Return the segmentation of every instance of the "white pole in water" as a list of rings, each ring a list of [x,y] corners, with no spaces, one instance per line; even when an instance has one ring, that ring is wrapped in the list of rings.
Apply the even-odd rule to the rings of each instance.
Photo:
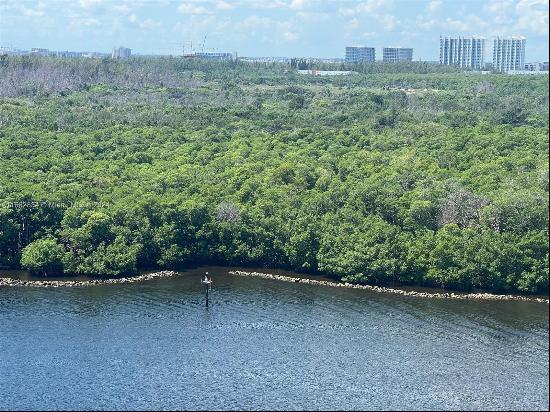
[[[211,281],[208,277],[208,271],[207,273],[206,271],[204,280],[201,280],[201,282],[204,286],[205,288],[206,306],[207,307],[209,307],[209,294],[210,286],[212,282]]]

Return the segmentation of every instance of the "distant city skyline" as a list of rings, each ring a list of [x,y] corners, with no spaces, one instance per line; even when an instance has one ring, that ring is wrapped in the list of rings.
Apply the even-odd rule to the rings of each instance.
[[[548,0],[491,0],[487,1],[423,0],[368,0],[364,1],[342,0],[323,1],[317,0],[103,0],[0,0],[0,46],[12,46],[19,49],[44,48],[52,50],[85,50],[109,53],[121,45],[132,49],[132,54],[181,54],[183,43],[190,51],[191,43],[196,51],[238,52],[238,56],[290,56],[332,58],[344,57],[346,46],[362,45],[376,48],[380,60],[383,47],[409,47],[414,49],[414,60],[439,61],[439,35],[477,35],[486,37],[490,56],[493,38],[499,36],[523,36],[527,38],[525,61],[548,61]]]

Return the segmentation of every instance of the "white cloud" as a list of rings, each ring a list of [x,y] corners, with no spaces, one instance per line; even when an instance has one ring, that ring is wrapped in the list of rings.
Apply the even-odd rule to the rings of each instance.
[[[252,0],[248,1],[243,1],[242,4],[252,8],[263,9],[280,9],[287,8],[288,4],[284,1],[280,0]]]
[[[294,41],[298,39],[299,39],[299,34],[293,31],[285,31],[284,33],[283,31],[283,36],[284,40],[289,41]]]
[[[436,50],[439,34],[477,34],[487,37],[489,48],[494,35],[525,35],[528,39],[527,52],[542,56],[537,59],[547,59],[548,35],[548,0],[486,0],[482,1],[432,0],[312,0],[0,0],[0,14],[5,24],[0,29],[2,35],[21,42],[23,27],[38,27],[36,35],[63,49],[74,35],[89,44],[109,44],[115,41],[124,43],[133,38],[152,48],[155,42],[162,47],[171,42],[192,39],[195,47],[203,41],[204,35],[208,32],[208,47],[223,49],[233,48],[248,53],[266,53],[274,47],[283,53],[307,53],[309,49],[319,53],[337,48],[340,44],[367,43],[374,44],[377,39],[410,45],[410,39],[415,39],[415,46],[424,56]]]
[[[138,23],[140,28],[149,30],[152,29],[157,28],[162,26],[162,23],[158,21],[151,19],[146,19]]]
[[[6,12],[7,11],[12,11],[17,9],[17,3],[13,0],[2,0],[4,1],[0,2],[0,11]]]
[[[128,16],[128,20],[131,24],[132,25],[141,29],[148,30],[158,28],[162,26],[161,22],[150,19],[145,19],[143,20],[137,17],[136,14],[131,14]]]
[[[470,26],[465,22],[461,20],[457,20],[452,18],[446,18],[445,21],[445,27],[449,30],[461,32],[467,32],[470,30]]]
[[[350,8],[348,7],[344,7],[339,9],[340,14],[347,16],[351,16],[364,13],[373,13],[378,12],[382,10],[390,8],[393,4],[393,0],[368,0],[358,4],[354,7]]]
[[[96,26],[100,26],[101,24],[99,20],[94,18],[82,18],[84,19],[80,19],[78,23],[81,25],[91,27]]]
[[[286,42],[293,42],[299,39],[301,36],[303,28],[303,24],[293,16],[287,20],[277,22],[276,25],[275,35],[277,36],[276,40],[282,40]]]
[[[500,13],[507,12],[513,10],[514,4],[514,0],[492,0],[488,2],[488,3],[485,7],[486,10],[490,13]]]
[[[360,3],[351,8],[341,8],[338,10],[340,14],[346,17],[354,17],[351,21],[355,21],[356,16],[364,15],[370,17],[375,24],[380,24],[385,31],[394,30],[400,23],[396,16],[388,12],[393,6],[393,0],[369,0]],[[349,25],[345,28],[347,29],[346,37],[351,36],[355,25]],[[372,25],[372,22],[368,24]]]
[[[20,8],[21,12],[24,16],[34,18],[39,17],[43,17],[45,14],[43,10],[33,9],[27,8],[23,6]]]
[[[282,9],[289,8],[293,3],[288,3],[284,0],[186,0],[187,3],[193,3],[203,7],[209,5],[220,10],[227,10],[240,8],[255,9]]]
[[[174,0],[99,0],[107,5],[108,4],[114,5],[115,4],[123,4],[127,5],[132,8],[137,8],[145,6],[166,6],[174,3]],[[187,0],[190,1],[196,1],[194,0]]]
[[[46,17],[46,13],[48,9],[44,3],[40,0],[33,8],[27,7],[20,2],[7,0],[0,0],[0,12],[3,14],[0,14],[0,23],[6,24],[4,21],[3,23],[1,17],[4,13],[7,15],[11,14],[26,17],[30,19],[37,19],[41,18]]]
[[[386,14],[380,17],[380,21],[384,30],[389,31],[393,30],[399,23],[399,22],[394,15],[388,14]]]
[[[359,19],[355,18],[352,18],[352,19],[348,21],[347,27],[353,29],[358,28],[360,24]]]
[[[172,26],[171,33],[171,38],[185,39],[185,49],[187,53],[192,49],[196,51],[212,51],[216,48],[225,49],[233,48],[233,42],[240,38],[241,32],[237,30],[235,23],[229,17],[216,14],[196,14],[183,19]],[[249,29],[244,32],[249,36],[252,30]]]
[[[537,35],[547,35],[549,22],[548,15],[548,0],[492,0],[485,6],[485,11],[489,18],[488,20],[492,23],[489,34],[494,35],[508,35],[533,33]]]
[[[301,20],[308,22],[323,22],[329,20],[331,16],[329,13],[323,12],[305,11],[301,11],[296,13],[296,17],[300,19]]]
[[[491,0],[485,7],[485,11],[490,19],[497,25],[511,25],[514,21],[514,0]]]
[[[291,0],[289,6],[291,9],[300,10],[306,7],[306,6],[308,2],[307,0]]]
[[[356,10],[355,9],[345,8],[340,8],[339,11],[340,14],[344,16],[353,16],[357,14]]]
[[[540,35],[548,34],[549,20],[548,7],[549,3],[548,0],[520,0],[516,6],[516,12],[518,16],[518,21],[516,26],[516,30],[526,30]]]
[[[270,18],[253,15],[251,15],[236,24],[236,30],[247,31],[258,29],[264,29],[272,27],[273,22]]]
[[[435,28],[438,22],[436,19],[432,18],[427,18],[421,15],[419,15],[416,20],[413,26],[420,30],[429,31]]]
[[[368,12],[372,12],[380,10],[389,8],[393,6],[393,0],[368,0],[367,2],[363,3],[363,7],[364,11]]]
[[[79,3],[82,7],[87,8],[89,8],[97,6],[102,4],[103,2],[103,0],[80,0]]]
[[[442,0],[431,0],[427,7],[428,14],[429,13],[433,13],[439,9],[442,3]]]
[[[345,40],[346,38],[346,41],[358,42],[360,41],[359,37],[360,37],[357,32],[361,25],[360,20],[356,17],[354,17],[347,21],[347,22],[345,26],[344,25],[343,35]]]
[[[216,3],[216,8],[220,10],[230,10],[235,8],[235,5],[234,5],[222,0],[221,0]]]
[[[122,5],[116,5],[112,8],[117,12],[123,14],[127,14],[131,12],[131,10],[129,6],[125,4],[120,4]]]
[[[448,30],[455,30],[458,32],[462,32],[462,34],[466,34],[480,36],[484,36],[488,35],[491,27],[487,19],[479,17],[477,14],[469,14],[461,20],[456,20],[449,18],[446,19],[442,27]]]
[[[188,3],[183,3],[178,6],[178,12],[182,13],[183,14],[195,15],[204,14],[210,14],[213,12],[207,8],[202,6],[198,6]]]

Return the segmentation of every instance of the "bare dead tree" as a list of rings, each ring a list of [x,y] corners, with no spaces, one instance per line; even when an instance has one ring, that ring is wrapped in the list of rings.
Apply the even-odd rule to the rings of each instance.
[[[239,221],[241,217],[240,209],[234,204],[228,201],[224,201],[217,206],[216,212],[217,218],[222,221],[230,222],[231,223],[235,223]]]
[[[486,81],[482,81],[477,83],[474,87],[474,91],[477,93],[490,93],[494,91],[494,85],[491,83]]]
[[[450,223],[454,223],[463,228],[478,225],[480,218],[480,211],[491,202],[485,197],[476,195],[456,184],[451,184],[448,189],[448,194],[441,202],[437,222],[440,227]]]

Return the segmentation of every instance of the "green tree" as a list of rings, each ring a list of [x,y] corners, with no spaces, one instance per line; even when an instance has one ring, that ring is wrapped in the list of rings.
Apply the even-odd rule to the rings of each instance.
[[[63,273],[63,262],[64,250],[63,246],[57,243],[55,239],[51,238],[42,238],[32,242],[23,249],[21,260],[21,265],[33,274],[42,276],[59,275]]]

